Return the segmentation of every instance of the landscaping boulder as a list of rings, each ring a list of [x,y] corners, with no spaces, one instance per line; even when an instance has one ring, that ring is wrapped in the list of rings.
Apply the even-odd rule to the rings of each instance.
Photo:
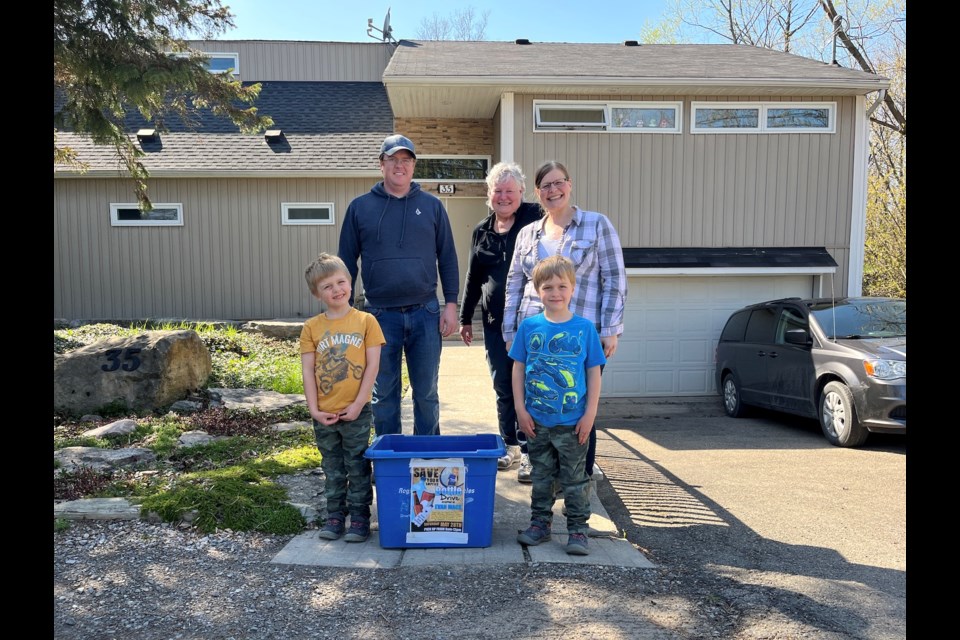
[[[65,471],[74,471],[79,467],[89,467],[96,470],[113,470],[119,468],[128,468],[151,463],[156,460],[156,456],[152,450],[139,447],[119,449],[108,449],[92,447],[68,447],[54,451],[54,461],[59,464],[59,468]]]
[[[247,322],[241,326],[240,330],[249,333],[259,333],[265,336],[280,339],[298,339],[301,333],[303,325],[303,320],[299,319],[291,320],[265,320],[251,321]]]
[[[194,330],[177,330],[173,331],[147,331],[136,336],[103,339],[68,353],[54,356],[54,410],[71,414],[91,412],[111,405],[125,407],[132,410],[151,410],[164,407],[187,396],[205,384],[211,372],[211,360],[209,350]]]

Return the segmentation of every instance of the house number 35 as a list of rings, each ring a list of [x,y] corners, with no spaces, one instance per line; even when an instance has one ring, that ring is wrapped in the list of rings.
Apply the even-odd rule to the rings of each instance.
[[[110,362],[101,366],[102,370],[108,372],[115,371],[119,369],[130,372],[136,370],[140,365],[140,360],[137,355],[142,351],[138,348],[128,348],[126,349],[110,349],[105,352],[104,357]]]

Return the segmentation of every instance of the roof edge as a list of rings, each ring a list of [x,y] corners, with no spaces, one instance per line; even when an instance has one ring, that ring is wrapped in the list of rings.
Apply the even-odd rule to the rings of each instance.
[[[867,93],[888,88],[890,83],[888,79],[878,75],[876,81],[835,79],[812,80],[795,78],[771,79],[725,78],[651,78],[608,76],[597,77],[571,76],[414,76],[392,76],[385,72],[383,76],[384,87],[467,85],[483,86],[528,85],[536,87],[581,85],[590,87],[612,85],[622,86],[673,87],[696,86],[776,88],[858,89]]]

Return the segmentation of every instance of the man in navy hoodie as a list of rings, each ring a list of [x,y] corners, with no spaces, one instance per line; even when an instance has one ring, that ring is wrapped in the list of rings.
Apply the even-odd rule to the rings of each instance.
[[[414,435],[439,435],[439,403],[437,387],[442,338],[458,330],[457,318],[459,283],[458,263],[449,218],[441,201],[412,181],[416,160],[414,144],[406,137],[395,133],[384,140],[379,158],[383,179],[367,193],[354,199],[347,208],[339,240],[339,257],[347,264],[355,286],[360,261],[365,300],[364,310],[376,316],[387,342],[382,348],[379,372],[374,386],[372,406],[376,435],[401,433],[400,407],[401,389],[401,356],[405,355],[414,404]],[[437,299],[437,279],[438,271],[445,303],[442,308]]]

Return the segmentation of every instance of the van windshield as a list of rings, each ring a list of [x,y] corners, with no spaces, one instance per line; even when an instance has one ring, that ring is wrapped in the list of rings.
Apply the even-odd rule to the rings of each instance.
[[[906,336],[906,300],[868,300],[866,301],[850,301],[837,304],[825,303],[811,306],[811,314],[820,326],[828,339],[885,338]]]

